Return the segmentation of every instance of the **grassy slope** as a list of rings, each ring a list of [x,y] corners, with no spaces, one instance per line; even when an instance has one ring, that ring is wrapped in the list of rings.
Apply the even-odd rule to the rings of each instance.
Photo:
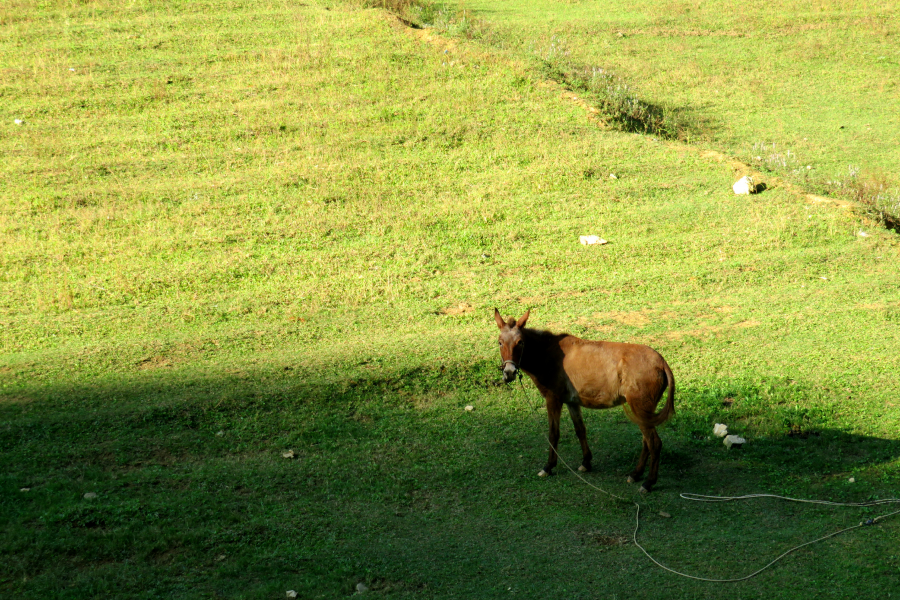
[[[676,492],[780,492],[843,499],[896,495],[898,409],[894,398],[899,300],[894,234],[855,235],[864,223],[834,207],[808,204],[780,189],[751,199],[732,196],[730,168],[645,137],[604,132],[534,73],[475,44],[421,41],[377,11],[322,5],[208,3],[35,7],[26,3],[3,12],[2,167],[1,432],[2,589],[24,596],[281,596],[289,588],[311,598],[349,594],[360,580],[385,597],[618,596],[652,590],[660,597],[720,597],[719,589],[674,578],[652,567],[628,544],[633,510],[596,497],[565,473],[547,482],[533,477],[543,458],[543,418],[524,405],[538,398],[496,387],[492,306],[510,313],[533,307],[533,324],[590,336],[650,343],[667,357],[677,376],[679,416],[663,433],[666,451],[659,491],[647,500],[647,548],[675,567],[722,577],[745,573],[763,557],[860,518],[791,506],[686,507]],[[843,597],[852,589],[885,594],[897,586],[896,523],[889,523],[803,551],[777,570],[739,588],[748,598],[814,587],[821,596]],[[638,434],[619,412],[587,415],[596,458],[593,481],[620,494],[634,491],[621,481],[638,448]],[[704,437],[717,420],[753,440],[744,453],[728,453]],[[576,238],[590,232],[612,241],[605,247],[581,247]],[[821,433],[805,440],[783,437],[789,424]],[[747,553],[728,553],[721,540],[739,538]],[[561,450],[571,458],[577,447],[568,435]],[[280,458],[290,448],[300,460]]]
[[[476,21],[482,18],[506,45],[516,45],[534,55],[612,71],[634,86],[643,99],[684,109],[698,122],[705,122],[715,145],[729,154],[787,174],[799,170],[795,178],[817,189],[840,189],[830,181],[847,181],[850,165],[883,175],[897,187],[900,158],[900,117],[894,108],[900,101],[900,53],[896,41],[900,26],[895,3],[830,1],[813,3],[704,1],[700,2],[570,2],[509,0],[497,2],[466,2]]]

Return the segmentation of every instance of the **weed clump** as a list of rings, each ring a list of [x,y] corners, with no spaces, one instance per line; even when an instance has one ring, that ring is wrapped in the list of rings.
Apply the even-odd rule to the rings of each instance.
[[[424,3],[420,0],[364,0],[362,4],[367,8],[377,8],[384,9],[399,15],[404,16],[415,7],[421,7]]]
[[[685,110],[662,104],[657,104],[641,99],[632,86],[620,77],[602,68],[573,65],[568,60],[563,41],[553,37],[549,49],[540,56],[538,69],[541,75],[563,85],[568,89],[589,97],[610,123],[622,131],[654,135],[666,139],[688,140],[696,135],[700,128],[688,118]]]
[[[843,183],[835,182],[839,188],[841,194],[858,203],[864,212],[875,219],[888,229],[900,233],[900,188],[885,175],[881,173],[862,175],[860,168],[849,166],[849,176]]]
[[[776,143],[755,143],[752,148],[754,164],[763,169],[774,172],[781,172],[792,177],[796,181],[823,187],[828,193],[846,198],[858,204],[862,211],[888,229],[900,233],[900,184],[882,172],[865,173],[857,166],[849,165],[847,173],[825,181],[814,177],[810,178],[811,166],[806,166],[791,149],[776,149]]]
[[[362,6],[366,8],[376,8],[385,10],[393,14],[407,26],[419,29],[423,26],[423,15],[428,16],[436,9],[433,3],[421,0],[363,0]]]
[[[425,0],[363,0],[363,6],[370,8],[378,8],[386,10],[392,13],[407,26],[419,29],[426,28],[432,28],[451,36],[459,36],[471,38],[480,36],[480,29],[467,10],[456,10],[446,5]]]

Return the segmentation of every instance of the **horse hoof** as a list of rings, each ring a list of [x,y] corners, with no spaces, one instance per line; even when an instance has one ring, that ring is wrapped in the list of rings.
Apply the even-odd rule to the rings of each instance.
[[[649,494],[650,492],[651,491],[647,489],[643,486],[642,485],[639,489],[639,492],[642,494]]]
[[[636,481],[632,476],[628,476],[627,479],[627,483],[635,483]]]
[[[588,468],[587,468],[583,465],[581,465],[578,467],[578,471],[583,472],[588,472]]]
[[[549,473],[542,469],[538,474],[539,477],[546,477],[550,474]]]

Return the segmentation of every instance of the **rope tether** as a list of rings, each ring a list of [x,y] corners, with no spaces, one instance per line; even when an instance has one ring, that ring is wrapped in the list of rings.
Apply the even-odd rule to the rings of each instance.
[[[744,581],[752,578],[763,572],[788,555],[802,548],[839,535],[848,531],[875,524],[881,520],[900,513],[899,510],[872,518],[853,526],[848,527],[816,539],[796,546],[783,553],[761,568],[743,577],[726,579],[705,578],[682,573],[664,565],[654,558],[637,540],[637,534],[640,524],[640,503],[631,500],[636,508],[633,542],[652,562],[661,568],[674,574],[694,580],[719,583],[730,583]],[[723,502],[761,498],[774,498],[792,502],[815,504],[838,507],[868,507],[886,504],[900,504],[900,499],[893,498],[860,503],[843,503],[820,500],[799,499],[769,494],[751,494],[733,497],[704,495],[689,493],[681,493],[680,497],[686,500],[704,502]],[[613,494],[593,484],[587,480],[564,460],[554,445],[546,438],[557,457],[564,466],[584,483],[590,487],[613,498],[628,502],[626,498]],[[523,383],[521,387],[523,394],[527,393]],[[521,383],[521,371],[518,377]]]

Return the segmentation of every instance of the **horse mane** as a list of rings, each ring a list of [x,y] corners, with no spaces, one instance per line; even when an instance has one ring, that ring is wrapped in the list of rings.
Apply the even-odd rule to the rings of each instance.
[[[563,333],[555,333],[551,331],[547,330],[538,329],[524,328],[525,333],[530,336],[537,337],[543,339],[554,338],[558,338],[567,336],[569,334]]]

